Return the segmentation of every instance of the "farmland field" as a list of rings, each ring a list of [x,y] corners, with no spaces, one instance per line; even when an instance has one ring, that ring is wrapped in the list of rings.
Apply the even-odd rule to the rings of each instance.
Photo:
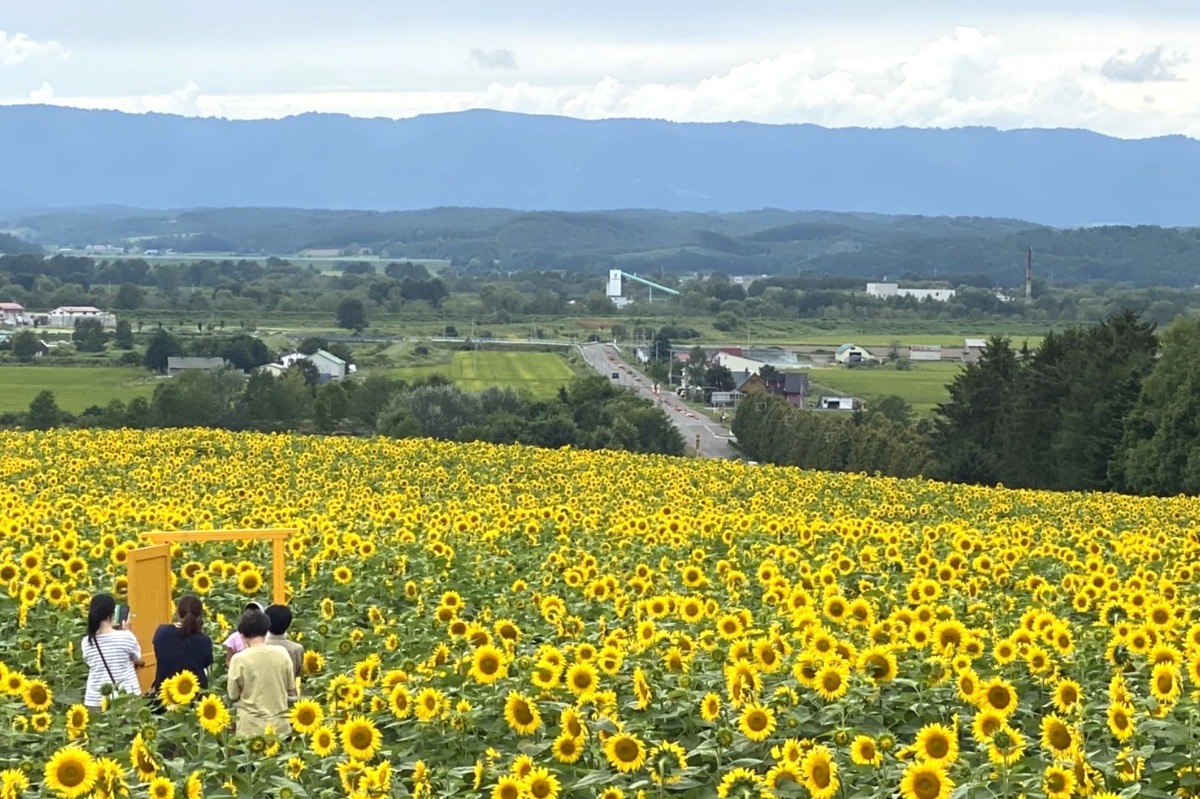
[[[886,395],[898,395],[907,400],[918,415],[931,412],[936,405],[949,399],[947,386],[962,369],[962,363],[931,362],[927,363],[913,363],[910,370],[899,370],[888,367],[860,367],[856,368],[836,367],[814,370],[810,373],[813,383],[870,401]]]
[[[564,358],[553,353],[539,352],[481,351],[475,352],[463,351],[455,352],[449,365],[417,366],[388,369],[387,375],[411,381],[432,374],[441,374],[450,378],[457,386],[467,391],[478,391],[491,386],[526,391],[533,397],[542,398],[552,396],[559,387],[569,383],[574,375]]]
[[[867,799],[1192,797],[1200,787],[1200,540],[1198,499],[1018,491],[630,454],[385,439],[315,438],[189,430],[96,432],[0,433],[1,614],[9,621],[0,660],[0,786],[12,797],[384,796],[611,799],[789,797]],[[284,575],[296,616],[292,634],[305,648],[302,699],[263,735],[236,738],[220,653],[205,692],[187,672],[164,682],[162,716],[131,696],[115,696],[104,710],[79,706],[87,670],[78,653],[90,594],[128,589],[124,564],[146,530],[293,528]],[[187,543],[174,547],[176,592],[203,596],[206,632],[222,642],[247,599],[265,599],[270,557],[263,545]],[[133,626],[145,638],[165,611],[146,607]]]
[[[104,405],[114,399],[126,401],[138,396],[149,396],[153,391],[155,379],[144,369],[121,367],[75,367],[39,366],[0,366],[0,412],[22,411],[27,409],[31,400],[40,392],[47,389],[52,391],[60,408],[77,414],[92,405]]]

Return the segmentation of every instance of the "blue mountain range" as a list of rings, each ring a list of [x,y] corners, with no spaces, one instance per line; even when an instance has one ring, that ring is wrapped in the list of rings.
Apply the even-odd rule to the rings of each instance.
[[[237,121],[27,105],[0,108],[0,209],[118,205],[148,208],[255,206],[395,210],[457,206],[569,211],[622,208],[653,208],[678,211],[734,211],[766,208],[1019,218],[1050,225],[1145,224],[1191,226],[1200,224],[1200,141],[1181,136],[1126,141],[1082,130],[876,129],[740,123],[689,124],[633,119],[591,121],[480,110],[393,120],[310,113],[277,120]]]

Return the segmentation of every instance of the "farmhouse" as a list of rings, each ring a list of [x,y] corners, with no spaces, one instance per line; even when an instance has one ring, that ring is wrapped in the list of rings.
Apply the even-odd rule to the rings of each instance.
[[[167,376],[175,376],[185,371],[218,371],[231,365],[226,359],[218,357],[169,356],[167,366]]]
[[[8,302],[0,302],[0,324],[5,324],[15,326],[25,323],[25,313],[24,308],[20,304]]]
[[[789,372],[783,375],[783,384],[780,392],[789,405],[804,407],[809,387],[809,375],[802,373]]]
[[[98,319],[106,329],[116,327],[116,316],[92,306],[60,306],[41,316],[46,326],[54,328],[73,328],[77,322],[86,319]]]
[[[286,368],[302,360],[307,360],[315,366],[320,377],[320,382],[331,382],[343,379],[353,368],[348,366],[346,361],[323,349],[319,349],[310,355],[297,352],[283,356],[280,360],[281,365]]]
[[[277,378],[283,376],[289,368],[280,363],[270,363],[259,367],[254,371],[261,373],[269,374],[272,376]]]

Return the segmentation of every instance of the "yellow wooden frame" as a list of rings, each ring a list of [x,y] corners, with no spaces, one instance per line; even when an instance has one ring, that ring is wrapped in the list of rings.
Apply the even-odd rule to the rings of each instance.
[[[286,604],[285,566],[285,540],[299,531],[295,529],[262,529],[258,530],[214,530],[162,531],[147,533],[145,536],[151,544],[166,544],[242,540],[267,540],[272,542],[272,564],[271,571],[272,593],[272,602],[276,604]]]

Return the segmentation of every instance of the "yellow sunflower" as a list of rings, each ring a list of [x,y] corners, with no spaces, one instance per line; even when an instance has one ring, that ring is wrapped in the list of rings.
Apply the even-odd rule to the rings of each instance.
[[[472,657],[472,664],[469,674],[477,684],[486,685],[491,684],[507,676],[507,665],[504,653],[494,646],[490,645],[484,645],[475,650]]]
[[[634,735],[627,733],[617,733],[610,736],[604,745],[604,753],[610,765],[615,769],[623,773],[632,773],[641,768],[648,754],[644,743]]]
[[[336,737],[332,729],[327,726],[320,726],[311,734],[310,741],[310,747],[315,754],[320,757],[326,757],[333,753],[336,743]]]
[[[322,723],[324,716],[323,708],[317,702],[307,699],[300,699],[293,704],[289,713],[289,719],[292,730],[302,735],[306,735],[317,729]]]
[[[210,694],[205,696],[197,703],[195,712],[203,729],[211,735],[216,735],[228,728],[231,720],[231,716],[223,701],[216,695]]]
[[[372,721],[362,716],[353,716],[346,721],[341,730],[340,739],[344,751],[352,760],[363,761],[370,760],[378,751],[382,743],[382,735]]]
[[[570,764],[577,762],[583,754],[584,743],[582,739],[574,736],[565,730],[555,738],[551,748],[552,755],[559,763]]]
[[[837,662],[827,664],[818,670],[813,686],[817,694],[823,699],[830,702],[835,701],[846,695],[850,688],[849,675],[849,669],[842,663]]]
[[[771,708],[757,704],[747,704],[743,709],[738,724],[739,730],[749,739],[753,741],[762,741],[769,737],[775,729],[776,725],[775,714]]]
[[[50,689],[44,681],[39,679],[34,679],[23,682],[23,702],[31,712],[44,712],[51,706],[53,697]]]
[[[169,778],[163,777],[155,777],[150,782],[148,789],[148,793],[149,799],[174,799],[176,789],[174,784]]]
[[[954,785],[942,767],[933,763],[919,761],[910,764],[904,771],[901,781],[901,796],[905,799],[948,799]]]
[[[882,754],[874,738],[866,735],[860,735],[855,737],[851,743],[850,754],[851,760],[855,765],[877,767],[882,763]]]
[[[524,785],[522,780],[516,777],[506,775],[500,777],[496,784],[491,791],[491,799],[520,799],[524,793]]]
[[[546,768],[534,768],[527,776],[524,781],[524,792],[531,799],[557,799],[561,785],[560,781]]]
[[[956,730],[941,724],[931,723],[922,727],[918,733],[914,747],[917,758],[936,765],[947,766],[955,761],[958,755],[958,743]]]
[[[505,721],[514,732],[523,736],[532,735],[542,724],[541,716],[534,702],[516,691],[510,691],[506,698],[504,713]]]
[[[47,789],[63,799],[75,799],[89,794],[95,786],[98,776],[97,763],[91,754],[75,746],[67,746],[56,751],[47,762],[44,769],[44,782]]]
[[[808,751],[800,763],[800,771],[803,783],[813,799],[831,799],[837,792],[840,785],[837,766],[833,760],[832,751],[822,745],[817,745]]]

